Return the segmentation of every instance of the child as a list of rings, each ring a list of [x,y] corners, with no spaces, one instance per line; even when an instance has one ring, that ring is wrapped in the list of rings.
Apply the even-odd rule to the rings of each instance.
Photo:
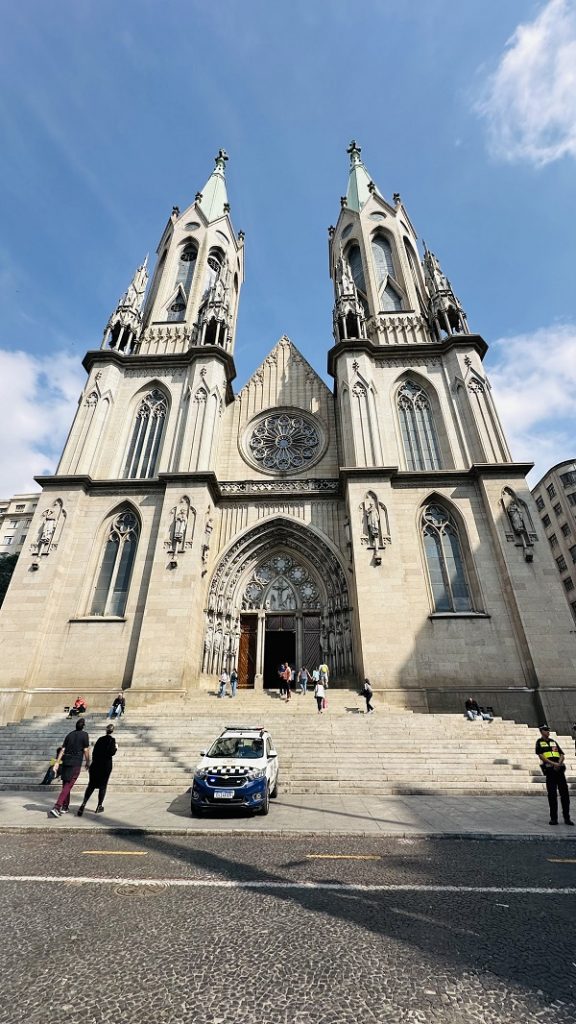
[[[59,757],[62,747],[58,747],[56,751],[56,755],[54,758],[50,758],[49,766],[41,783],[41,785],[50,785],[53,780],[60,774],[60,768],[56,773],[54,766]]]

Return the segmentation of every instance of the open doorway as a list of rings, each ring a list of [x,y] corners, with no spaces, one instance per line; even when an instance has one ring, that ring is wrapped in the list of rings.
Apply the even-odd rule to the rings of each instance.
[[[266,630],[265,635],[264,666],[264,688],[277,688],[279,684],[278,670],[281,663],[288,661],[290,665],[295,665],[295,631],[289,630]]]

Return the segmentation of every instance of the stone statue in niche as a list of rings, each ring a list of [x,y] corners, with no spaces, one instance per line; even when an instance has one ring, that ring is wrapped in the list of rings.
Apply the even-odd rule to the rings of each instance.
[[[512,541],[518,546],[522,546],[525,562],[532,562],[534,555],[534,543],[537,538],[528,509],[524,502],[515,495],[508,487],[502,493],[501,504],[506,515],[508,526],[506,533],[507,540]]]
[[[377,565],[381,564],[381,557],[379,553],[390,541],[387,509],[377,498],[373,492],[368,492],[360,506],[362,532],[361,543],[368,549],[374,550],[373,564]]]
[[[213,529],[213,520],[210,514],[212,509],[208,505],[204,539],[201,555],[203,565],[206,566],[208,562],[211,536]],[[204,574],[206,570],[204,570]]]

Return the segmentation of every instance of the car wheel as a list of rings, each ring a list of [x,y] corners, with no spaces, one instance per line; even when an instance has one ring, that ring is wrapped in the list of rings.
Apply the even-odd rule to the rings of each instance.
[[[270,793],[268,783],[265,788],[264,799],[262,805],[259,812],[263,815],[267,815],[269,812],[270,797]]]
[[[273,788],[271,792],[270,791],[270,796],[273,800],[274,799],[278,796],[278,773],[277,773]]]

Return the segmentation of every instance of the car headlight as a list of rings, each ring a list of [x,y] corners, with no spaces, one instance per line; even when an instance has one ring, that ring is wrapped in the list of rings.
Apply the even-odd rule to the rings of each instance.
[[[197,769],[194,773],[194,779],[204,780],[207,776],[209,772],[205,769]]]
[[[248,779],[251,781],[259,779],[265,777],[266,773],[265,769],[259,769],[253,768],[255,769],[251,769],[248,775]]]

